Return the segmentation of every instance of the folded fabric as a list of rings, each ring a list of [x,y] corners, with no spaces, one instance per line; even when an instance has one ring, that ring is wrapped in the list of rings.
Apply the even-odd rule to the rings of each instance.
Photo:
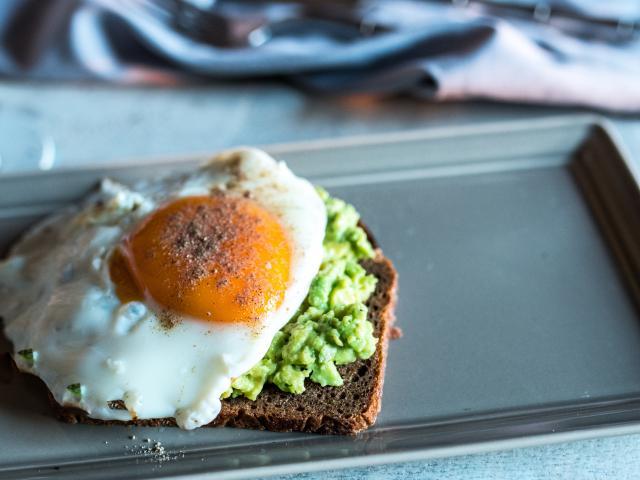
[[[448,3],[413,0],[377,0],[359,3],[353,10],[358,23],[349,30],[348,21],[304,17],[300,3],[234,1],[218,2],[211,8],[228,18],[246,20],[237,23],[246,31],[234,34],[239,43],[221,46],[192,32],[189,26],[180,28],[166,9],[167,0],[55,0],[55,12],[33,11],[24,7],[26,0],[5,0],[0,9],[0,76],[39,79],[96,79],[129,84],[175,84],[213,78],[286,77],[305,88],[330,93],[362,92],[383,94],[408,93],[432,99],[486,98],[506,101],[585,106],[621,112],[640,112],[640,39],[638,34],[639,2],[574,2],[563,0],[541,4],[535,8],[525,0],[515,0],[504,9],[504,3],[481,0]],[[567,17],[553,17],[556,11],[568,13]],[[526,13],[532,7],[533,16]]]

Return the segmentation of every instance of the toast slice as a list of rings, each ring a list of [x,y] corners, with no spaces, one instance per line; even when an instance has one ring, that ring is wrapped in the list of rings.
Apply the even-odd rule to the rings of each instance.
[[[241,397],[222,400],[222,409],[216,420],[205,426],[210,427],[225,426],[285,432],[298,431],[328,434],[354,434],[368,427],[374,423],[380,410],[388,341],[394,334],[393,330],[397,283],[397,273],[390,260],[385,257],[380,249],[376,249],[375,258],[363,262],[364,269],[378,278],[376,289],[367,302],[369,320],[374,324],[374,335],[379,339],[375,353],[370,358],[338,367],[345,384],[339,387],[324,387],[307,380],[304,393],[292,394],[281,391],[276,387],[268,383],[255,401]],[[49,394],[50,401],[56,415],[60,420],[70,423],[139,425],[148,426],[176,426],[174,418],[140,419],[123,422],[93,419],[80,409],[62,406]],[[115,402],[112,408],[124,408],[123,404]]]

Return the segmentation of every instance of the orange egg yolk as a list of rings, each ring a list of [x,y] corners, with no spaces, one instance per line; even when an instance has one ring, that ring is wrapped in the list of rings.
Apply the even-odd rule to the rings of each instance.
[[[289,281],[291,248],[287,233],[276,217],[252,200],[216,194],[211,196],[184,197],[171,202],[156,210],[133,231],[112,254],[110,261],[110,274],[120,301],[150,300],[162,309],[163,314],[188,316],[206,321],[255,323],[281,304]]]

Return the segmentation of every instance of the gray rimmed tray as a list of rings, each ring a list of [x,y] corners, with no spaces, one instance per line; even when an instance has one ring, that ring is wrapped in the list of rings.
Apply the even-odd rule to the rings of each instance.
[[[422,458],[635,431],[640,431],[640,325],[637,307],[640,258],[640,196],[636,168],[619,149],[603,121],[584,116],[531,121],[266,147],[296,171],[354,204],[400,272],[400,297],[396,315],[406,336],[390,345],[382,413],[376,426],[355,438],[216,429],[188,432],[172,429],[103,427],[61,424],[51,418],[41,388],[31,379],[19,377],[0,385],[0,477],[141,478],[152,476],[203,476],[223,472],[226,477],[241,477]],[[190,168],[203,158],[186,157],[147,164],[0,177],[0,249],[6,247],[20,231],[44,214],[83,196],[101,176],[109,176],[129,182],[166,170]],[[144,438],[160,441],[173,459],[161,463],[157,457],[135,453]]]

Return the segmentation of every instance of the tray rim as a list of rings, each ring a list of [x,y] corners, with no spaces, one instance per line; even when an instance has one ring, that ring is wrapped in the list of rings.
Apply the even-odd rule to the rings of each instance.
[[[432,127],[412,130],[370,133],[334,138],[328,137],[310,140],[261,144],[253,146],[274,155],[294,153],[298,151],[315,151],[334,148],[346,148],[360,146],[371,146],[434,139],[444,139],[458,136],[505,132],[510,133],[543,128],[593,125],[601,127],[613,141],[617,149],[623,153],[623,157],[627,163],[630,156],[612,122],[605,116],[593,113],[580,113],[510,120],[494,121],[483,123]],[[146,156],[134,156],[125,161],[97,161],[87,165],[55,167],[49,170],[39,171],[0,173],[0,183],[17,179],[47,178],[67,174],[75,174],[90,173],[98,171],[137,166],[152,167],[166,167],[200,161],[208,158],[225,149],[215,151],[205,150],[166,155]]]
[[[291,463],[203,473],[173,475],[165,478],[209,478],[220,473],[227,478],[247,478],[255,474],[270,475],[305,472],[402,462],[488,452],[505,449],[529,447],[608,436],[640,433],[640,420],[628,424],[595,426],[578,430],[538,434],[494,440],[470,442],[452,446],[434,447],[429,446],[404,452],[377,453],[344,458],[322,459],[306,462],[295,461]],[[399,132],[369,134],[332,139],[326,139],[265,145],[260,146],[275,155],[305,150],[320,150],[329,148],[384,144],[416,140],[426,140],[434,138],[448,138],[462,135],[503,132],[512,132],[535,128],[572,126],[599,127],[610,140],[627,167],[636,184],[640,185],[640,171],[637,162],[632,161],[629,153],[612,123],[603,116],[592,114],[577,114],[512,121],[490,122],[478,125],[451,126]],[[136,159],[131,159],[128,163],[120,162],[98,163],[87,166],[61,168],[52,170],[0,175],[0,183],[17,178],[52,177],[72,172],[95,172],[107,169],[125,168],[137,164]],[[168,166],[197,161],[208,157],[211,153],[191,153],[183,155],[146,157],[146,166]],[[36,473],[37,467],[19,467],[0,468],[0,477],[27,472]],[[93,459],[85,462],[98,465],[103,459]],[[50,477],[57,477],[52,471]],[[43,477],[50,478],[45,472]],[[44,465],[38,468],[48,468]]]
[[[380,453],[371,455],[346,457],[283,464],[246,467],[232,470],[219,470],[202,473],[192,473],[165,476],[161,478],[172,479],[205,480],[221,475],[229,479],[255,478],[258,474],[262,477],[333,470],[443,458],[549,445],[569,442],[634,434],[640,433],[640,422],[627,425],[595,427],[589,429],[564,432],[538,434],[521,437],[461,444],[452,446],[430,447],[415,449],[404,452]],[[38,478],[64,478],[65,470],[53,471],[53,464],[29,467],[11,467],[0,470],[0,478],[29,478],[37,475]],[[81,462],[85,465],[98,465],[109,462],[107,458]],[[65,464],[55,464],[59,468]],[[153,478],[146,475],[140,478]]]
[[[512,439],[498,440],[453,446],[429,448],[401,453],[380,454],[369,456],[344,458],[301,463],[250,468],[242,470],[222,472],[225,478],[232,479],[238,479],[251,478],[258,473],[263,476],[284,475],[288,474],[318,472],[323,471],[407,462],[494,452],[513,449],[543,446],[575,441],[609,437],[640,433],[640,424],[627,426],[598,428],[591,430],[535,435]],[[198,480],[211,479],[218,472],[213,472],[209,474],[181,475],[164,478]],[[366,463],[358,460],[367,459]],[[604,432],[595,433],[600,430]]]

